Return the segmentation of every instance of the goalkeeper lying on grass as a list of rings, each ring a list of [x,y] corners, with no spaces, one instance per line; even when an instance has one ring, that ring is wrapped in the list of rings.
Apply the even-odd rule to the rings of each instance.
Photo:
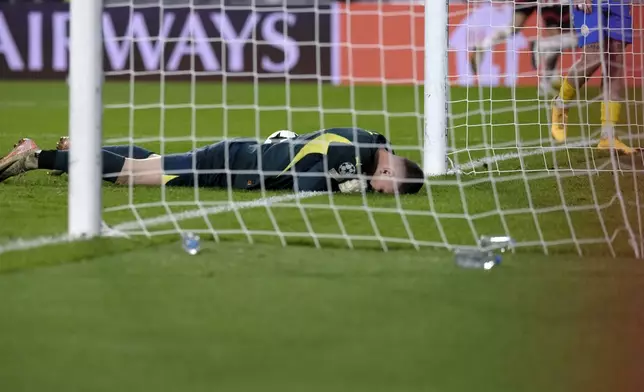
[[[417,193],[422,187],[424,176],[420,167],[410,160],[394,155],[385,136],[357,128],[334,128],[301,135],[275,143],[261,143],[255,140],[238,138],[227,140],[185,153],[161,156],[136,146],[115,146],[102,148],[103,180],[126,186],[131,181],[134,185],[202,187],[232,188],[249,190],[264,189],[269,190],[292,189],[296,191],[324,191],[359,192],[363,189],[392,194],[397,192],[402,194]],[[62,138],[56,150],[41,150],[31,139],[22,139],[6,157],[0,159],[0,182],[31,170],[44,169],[68,172],[68,139]]]

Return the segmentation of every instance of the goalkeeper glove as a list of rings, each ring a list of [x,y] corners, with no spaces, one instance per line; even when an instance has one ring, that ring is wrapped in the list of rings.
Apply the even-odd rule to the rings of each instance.
[[[339,184],[339,188],[342,193],[359,193],[367,189],[367,182],[362,179],[352,179]]]

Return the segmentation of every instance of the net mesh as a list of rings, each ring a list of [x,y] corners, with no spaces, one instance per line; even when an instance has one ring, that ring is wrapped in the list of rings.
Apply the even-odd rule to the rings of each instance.
[[[566,21],[568,6],[506,1],[467,2],[449,5],[449,174],[428,179],[420,195],[392,196],[366,194],[291,193],[268,191],[246,192],[233,189],[105,187],[109,202],[104,212],[105,222],[116,232],[152,236],[193,231],[213,240],[276,241],[280,243],[377,248],[474,246],[481,235],[511,235],[518,249],[584,254],[637,255],[643,244],[639,193],[642,155],[621,156],[596,148],[602,133],[600,102],[608,97],[610,85],[624,84],[622,116],[615,128],[621,140],[638,148],[642,121],[642,5],[631,5],[633,44],[601,58],[601,64],[569,102],[567,140],[556,144],[551,137],[551,104],[562,77],[587,48],[579,48]],[[424,11],[423,4],[371,2],[322,5],[280,6],[217,5],[196,3],[156,4],[109,4],[104,26],[109,63],[106,71],[104,133],[106,144],[139,145],[159,154],[182,152],[233,137],[251,137],[262,141],[275,130],[288,129],[301,134],[331,127],[361,127],[387,136],[397,153],[420,162],[423,154],[423,51]],[[622,75],[608,78],[610,68],[623,67]]]

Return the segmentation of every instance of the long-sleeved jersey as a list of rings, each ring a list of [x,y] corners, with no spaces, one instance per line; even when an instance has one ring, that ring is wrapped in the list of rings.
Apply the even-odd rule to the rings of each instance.
[[[303,135],[272,144],[263,144],[255,140],[239,139],[232,139],[199,149],[195,151],[200,186],[225,187],[230,185],[234,188],[251,190],[264,188],[268,190],[289,189],[300,191],[337,191],[341,183],[361,175],[371,175],[375,172],[378,148],[391,150],[388,140],[383,135],[358,128],[331,128]],[[170,181],[167,185],[192,185],[193,175],[182,175]]]

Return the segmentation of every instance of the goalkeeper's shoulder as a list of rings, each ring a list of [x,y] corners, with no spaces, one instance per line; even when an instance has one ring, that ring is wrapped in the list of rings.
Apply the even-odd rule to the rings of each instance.
[[[353,143],[362,143],[373,144],[371,143],[387,145],[389,144],[388,139],[380,133],[375,131],[357,127],[339,127],[337,128],[331,128],[323,130],[320,132],[334,134],[344,138]]]
[[[327,133],[346,134],[350,134],[371,135],[382,135],[375,131],[362,128],[358,127],[335,127],[333,128],[324,129],[321,131]]]

